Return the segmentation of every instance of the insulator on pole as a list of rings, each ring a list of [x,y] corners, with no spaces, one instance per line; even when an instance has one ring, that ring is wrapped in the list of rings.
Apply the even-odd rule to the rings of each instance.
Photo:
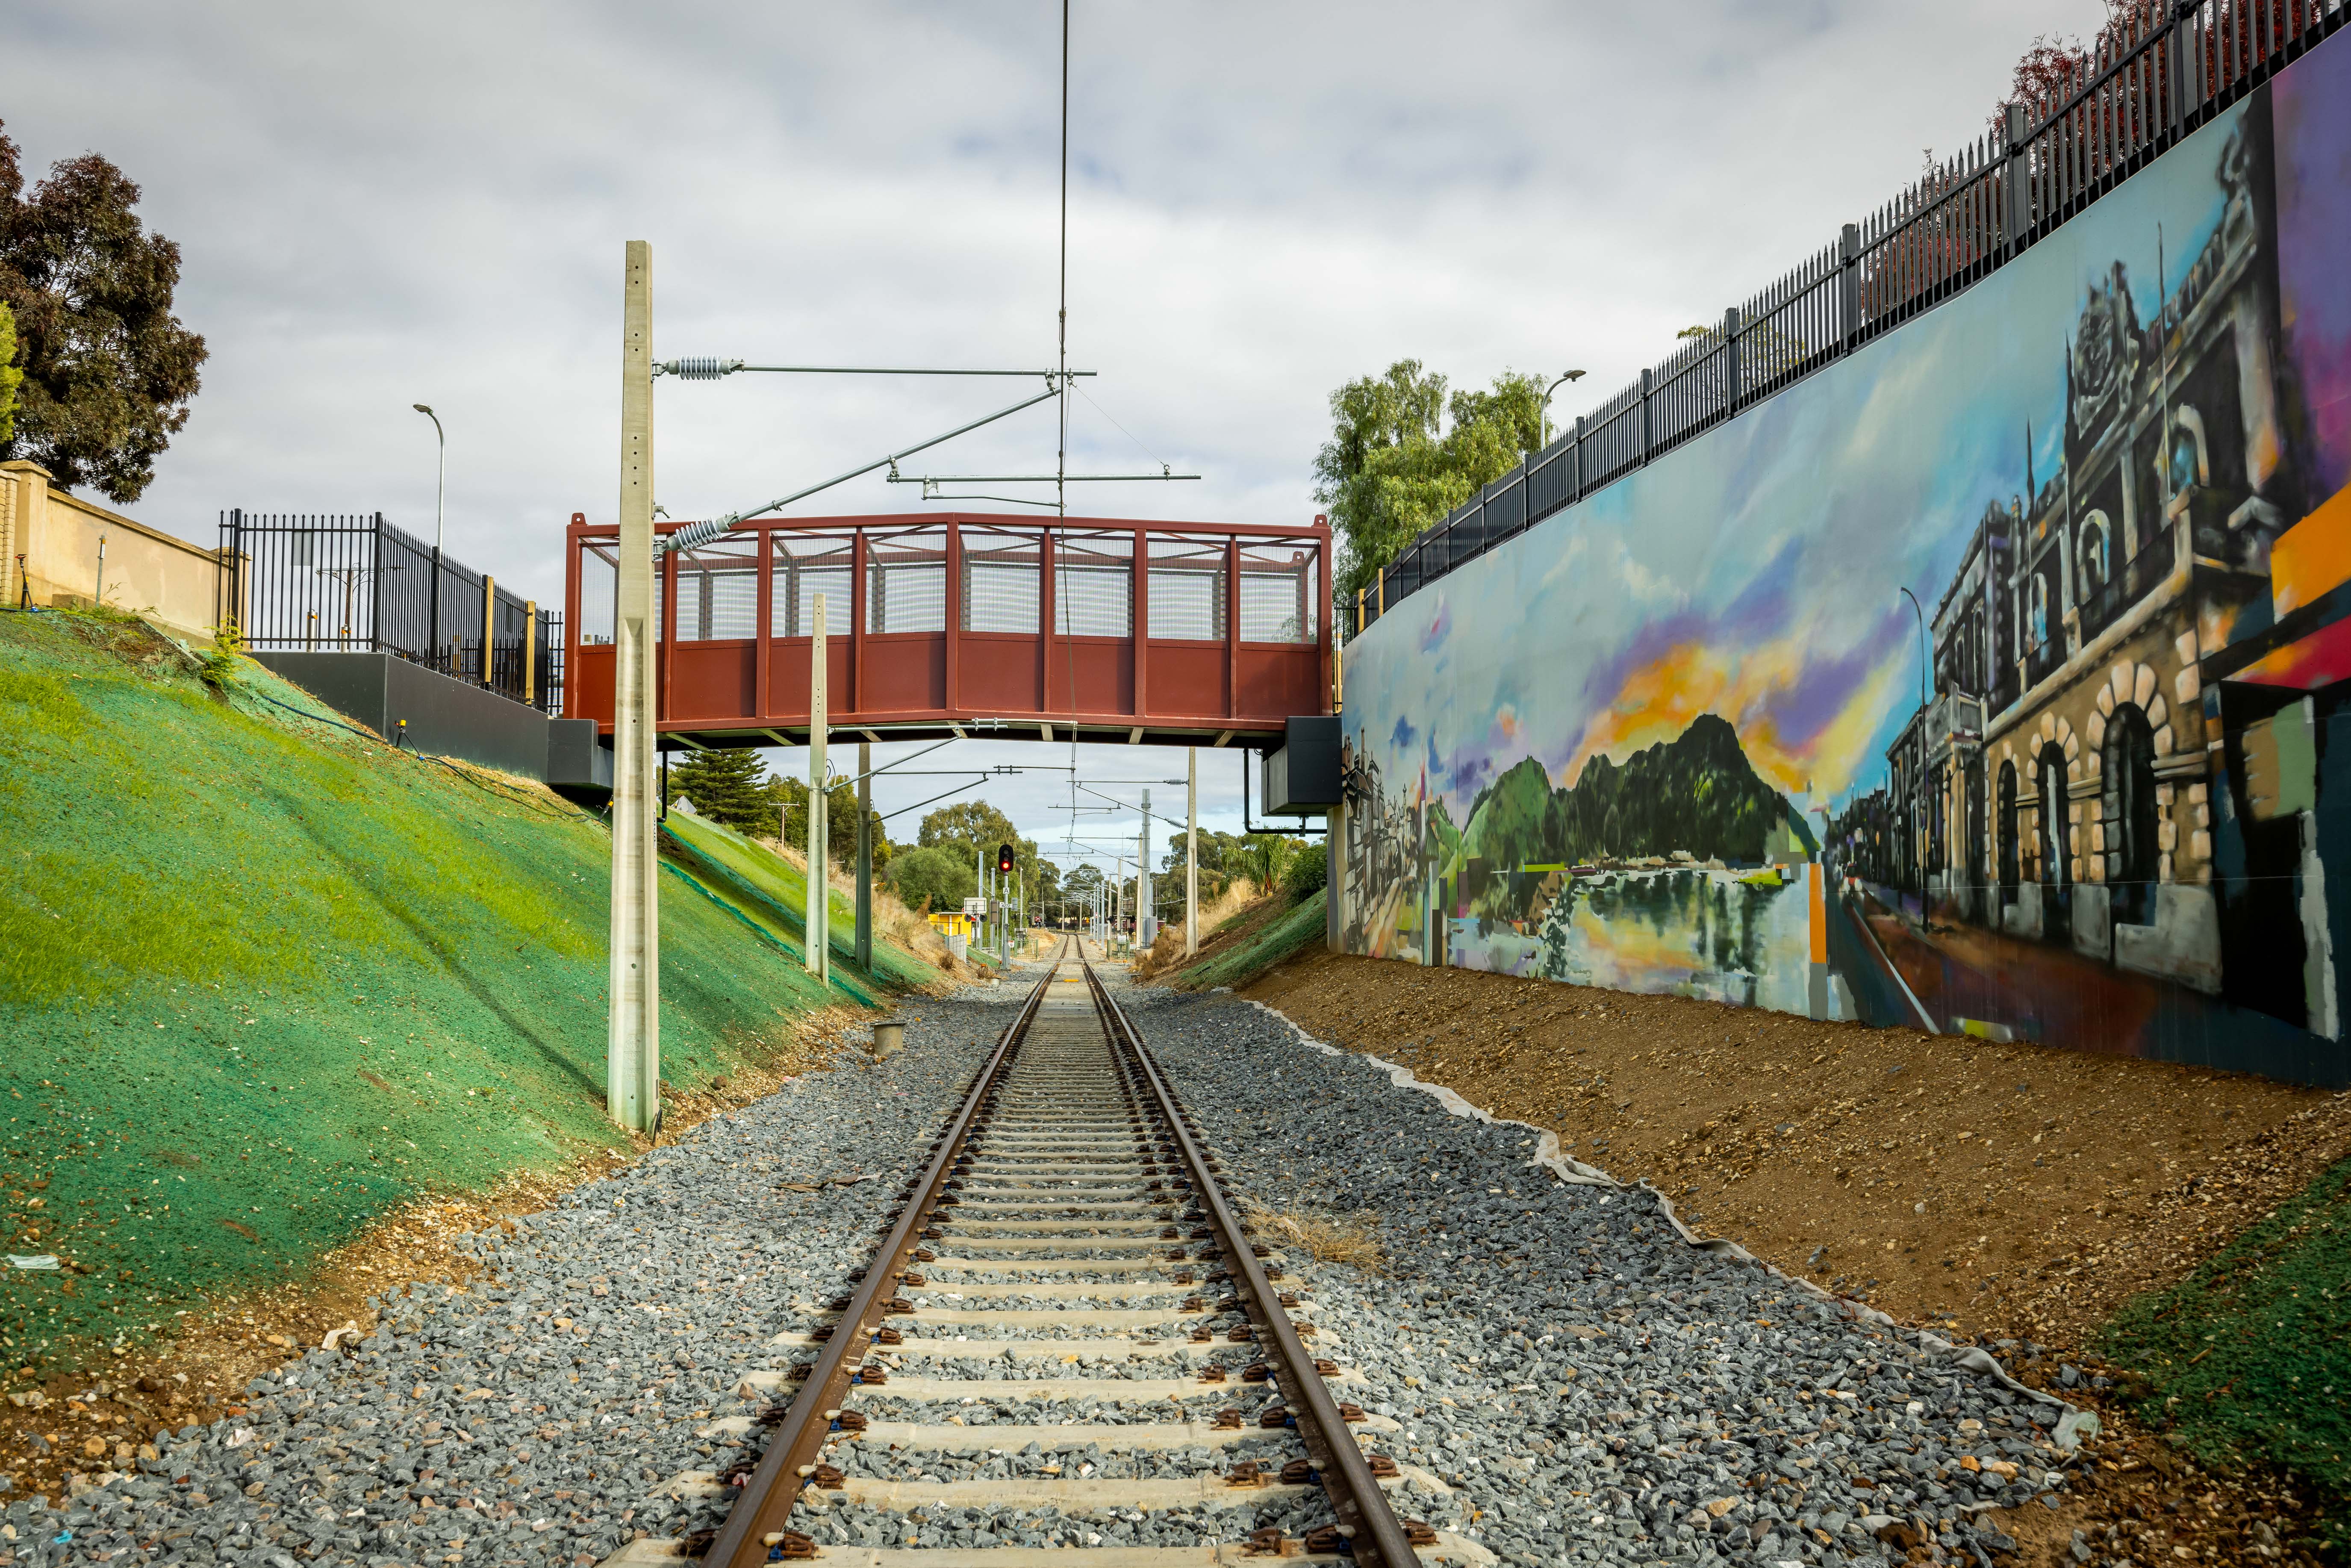
[[[705,358],[679,359],[659,363],[655,368],[656,373],[667,374],[684,380],[716,380],[743,369],[744,361],[738,359]]]
[[[696,548],[728,532],[739,518],[732,514],[724,517],[690,524],[657,538],[654,547],[655,555]]]

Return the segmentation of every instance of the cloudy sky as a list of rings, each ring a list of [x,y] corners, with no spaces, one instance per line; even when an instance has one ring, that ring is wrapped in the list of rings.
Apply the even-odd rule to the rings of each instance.
[[[381,511],[420,534],[433,527],[432,402],[450,427],[448,542],[454,554],[546,601],[560,598],[559,528],[573,510],[609,519],[616,495],[621,247],[633,237],[654,246],[656,351],[778,361],[1046,365],[1054,350],[1059,11],[1046,0],[956,5],[433,4],[375,7],[114,0],[16,0],[0,29],[10,68],[0,115],[36,174],[56,158],[100,151],[145,186],[144,215],[183,246],[182,314],[213,350],[193,416],[134,515],[187,537],[208,538],[219,510]],[[1072,411],[1073,470],[1119,471],[1164,461],[1207,476],[1200,485],[1118,487],[1123,515],[1302,522],[1332,387],[1410,354],[1463,382],[1583,367],[1595,393],[1555,405],[1569,417],[1894,193],[1922,160],[1976,133],[2032,36],[2094,26],[2097,0],[1394,5],[1078,3],[1074,24],[1070,241],[1071,362],[1102,372]],[[999,384],[739,378],[661,389],[657,455],[661,504],[684,518],[762,500],[1011,402]],[[1050,469],[1052,423],[1042,409],[940,451],[955,469]],[[1035,773],[988,787],[1031,833],[1059,832],[1067,775]],[[903,510],[914,497],[870,479],[832,493],[829,511]],[[1222,826],[1238,819],[1235,765],[1204,763],[1204,813]],[[1087,755],[1102,777],[1176,777],[1182,756]],[[1068,761],[1032,747],[973,747],[976,763]]]

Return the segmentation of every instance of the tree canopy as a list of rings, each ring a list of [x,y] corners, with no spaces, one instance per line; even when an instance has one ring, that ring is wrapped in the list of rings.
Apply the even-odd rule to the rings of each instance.
[[[903,851],[893,859],[884,878],[900,901],[914,910],[947,914],[960,909],[964,899],[977,894],[974,865],[968,856],[934,844]]]
[[[1031,905],[1059,897],[1060,872],[1056,865],[1041,857],[1036,841],[1022,838],[1007,814],[984,800],[960,802],[926,813],[917,829],[917,844],[960,856],[968,872],[974,870],[976,857],[984,855],[992,866],[999,844],[1011,843],[1015,849],[1016,873]]]
[[[806,853],[810,789],[801,778],[775,775],[768,779],[763,789],[781,823],[781,841]],[[845,867],[854,862],[858,803],[855,787],[845,780],[834,783],[826,792],[828,828],[828,859],[831,863]],[[872,831],[871,854],[876,873],[887,868],[899,850],[891,841],[878,817]]]
[[[1346,603],[1415,537],[1514,465],[1541,444],[1542,378],[1505,371],[1487,391],[1447,390],[1447,378],[1408,358],[1393,363],[1384,373],[1347,382],[1330,395],[1333,431],[1315,459],[1316,499],[1324,507],[1342,547],[1335,597]]]
[[[8,362],[23,371],[13,427],[0,443],[0,456],[36,460],[64,487],[93,486],[118,504],[135,501],[152,481],[156,459],[185,423],[207,351],[204,341],[172,314],[181,260],[176,244],[147,231],[134,211],[141,190],[110,162],[94,152],[59,162],[27,194],[16,144],[0,132],[0,300],[13,311],[16,341]]]
[[[17,339],[13,313],[5,303],[0,303],[0,445],[5,445],[13,434],[15,417],[23,373],[16,366]]]
[[[751,837],[774,838],[778,831],[777,807],[761,785],[766,766],[757,750],[694,750],[671,767],[671,797],[690,800],[697,814]]]

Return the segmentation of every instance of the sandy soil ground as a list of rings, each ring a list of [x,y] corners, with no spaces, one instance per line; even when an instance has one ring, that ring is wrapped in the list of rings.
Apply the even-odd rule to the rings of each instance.
[[[2088,1334],[2130,1295],[2174,1281],[2351,1149],[2351,1098],[2241,1075],[1963,1037],[1821,1022],[1724,1005],[1314,953],[1278,967],[1245,990],[1321,1039],[1395,1060],[1496,1114],[1553,1129],[1575,1157],[1664,1191],[1698,1233],[1729,1236],[1766,1260],[1948,1336],[2032,1343],[2055,1352],[2032,1365],[2051,1376],[2066,1358],[2089,1369]],[[2074,1509],[2014,1527],[2031,1562],[2056,1563],[2080,1527],[2101,1554],[2146,1556],[2157,1534],[2168,1560],[2241,1561],[2223,1541],[2257,1542],[2256,1522],[2285,1529],[2304,1508],[2269,1478],[2204,1478],[2105,1404],[2115,1436],[2100,1447],[2095,1486]]]

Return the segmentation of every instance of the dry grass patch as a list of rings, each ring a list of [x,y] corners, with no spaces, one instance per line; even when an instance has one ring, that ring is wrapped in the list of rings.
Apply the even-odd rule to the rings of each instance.
[[[1376,1217],[1366,1210],[1343,1216],[1311,1214],[1244,1203],[1245,1218],[1261,1239],[1302,1249],[1317,1263],[1340,1263],[1371,1276],[1385,1272],[1385,1253],[1375,1229]]]

